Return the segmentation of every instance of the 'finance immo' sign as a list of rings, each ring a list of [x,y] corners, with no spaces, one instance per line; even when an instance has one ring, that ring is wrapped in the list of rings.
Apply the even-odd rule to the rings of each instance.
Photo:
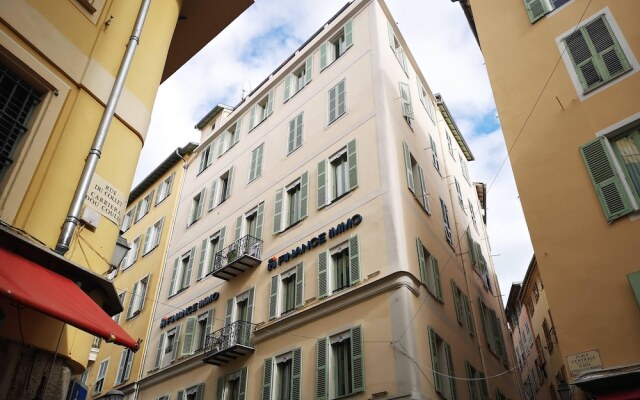
[[[164,327],[185,317],[195,312],[199,309],[219,299],[219,294],[220,293],[216,292],[203,298],[199,301],[178,312],[173,315],[162,318],[160,328],[164,328]]]

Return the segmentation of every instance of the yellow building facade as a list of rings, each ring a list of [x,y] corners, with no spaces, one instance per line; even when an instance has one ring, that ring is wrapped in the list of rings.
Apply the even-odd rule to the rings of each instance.
[[[477,31],[480,46],[484,55],[514,174],[549,306],[552,311],[562,357],[574,398],[601,398],[634,399],[640,397],[640,315],[639,310],[640,276],[637,258],[637,238],[640,233],[638,218],[640,188],[638,155],[640,148],[640,73],[640,28],[636,17],[640,12],[640,3],[630,0],[613,1],[599,0],[556,0],[492,1],[468,0],[461,2],[468,18]],[[496,24],[495,15],[504,16]]]
[[[85,327],[86,319],[80,317],[72,323],[44,311],[48,302],[40,300],[40,312],[35,312],[28,286],[20,300],[12,289],[26,280],[12,281],[17,275],[16,263],[40,270],[53,271],[63,286],[75,282],[77,287],[106,313],[113,315],[121,309],[115,289],[104,277],[112,267],[112,258],[135,169],[148,127],[153,104],[159,85],[252,3],[246,0],[229,5],[215,2],[154,1],[66,0],[53,2],[44,0],[19,0],[0,2],[0,73],[2,110],[0,132],[0,218],[7,235],[1,246],[7,251],[0,266],[3,274],[1,307],[5,316],[2,337],[7,354],[29,347],[33,359],[16,357],[3,364],[0,397],[40,396],[46,398],[62,398],[67,391],[70,375],[82,372],[88,362],[92,336],[69,325]],[[62,258],[49,250],[58,247],[61,229],[70,208],[86,159],[97,155],[100,159],[89,183],[85,202],[80,198],[79,226],[75,229]],[[100,124],[125,56],[125,48],[136,48],[110,125]],[[108,133],[102,147],[89,153],[99,126],[106,126]],[[55,364],[55,368],[26,368],[32,360],[34,365]],[[130,37],[142,19],[144,23],[138,38]],[[105,338],[119,342],[121,338],[104,332]]]

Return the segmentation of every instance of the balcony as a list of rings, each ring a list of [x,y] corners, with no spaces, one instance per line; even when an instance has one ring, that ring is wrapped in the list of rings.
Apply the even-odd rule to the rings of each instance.
[[[203,361],[206,363],[220,366],[221,365],[254,352],[253,337],[254,324],[244,321],[237,321],[222,328],[207,336],[205,344]]]
[[[263,242],[261,240],[249,235],[247,235],[231,244],[231,245],[216,253],[213,268],[212,275],[216,277],[227,281],[256,266],[261,263],[261,258]]]

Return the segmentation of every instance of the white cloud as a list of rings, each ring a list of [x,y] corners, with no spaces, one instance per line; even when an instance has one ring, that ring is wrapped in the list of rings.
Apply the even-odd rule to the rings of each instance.
[[[258,84],[345,4],[345,0],[257,0],[253,5],[161,86],[154,108],[151,125],[136,173],[135,182],[139,182],[173,150],[189,141],[199,141],[199,134],[193,127],[216,103],[236,104],[241,98],[242,90],[250,90]],[[458,3],[442,0],[435,1],[415,0],[387,0],[388,5],[412,53],[416,59],[433,92],[442,94],[477,160],[469,164],[473,179],[490,184],[507,153],[500,130],[487,133],[487,123],[494,130],[492,119],[497,113],[481,53]],[[488,193],[488,227],[494,258],[503,294],[507,295],[511,282],[523,279],[532,251],[510,166],[508,161]]]

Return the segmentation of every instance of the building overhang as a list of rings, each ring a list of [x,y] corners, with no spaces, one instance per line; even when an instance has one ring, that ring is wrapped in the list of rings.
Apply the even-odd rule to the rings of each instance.
[[[212,120],[224,110],[233,111],[234,109],[233,107],[222,104],[217,104],[214,108],[205,115],[195,126],[196,129],[201,130]]]
[[[603,369],[595,371],[590,371],[582,374],[577,377],[572,384],[584,391],[592,393],[598,399],[637,399],[640,394],[640,364],[634,364],[632,365],[620,366]]]
[[[472,161],[475,159],[472,153],[460,131],[457,126],[446,104],[443,99],[441,94],[433,94],[436,100],[436,104],[441,112],[446,123],[461,149],[463,153],[468,161]]]
[[[453,2],[459,2],[462,8],[468,23],[473,34],[479,46],[480,44],[478,35],[473,14],[472,9],[469,3],[469,0],[450,0]]]
[[[218,1],[206,0],[183,0],[178,19],[169,49],[162,77],[162,83],[196,54],[252,4],[253,0]]]

